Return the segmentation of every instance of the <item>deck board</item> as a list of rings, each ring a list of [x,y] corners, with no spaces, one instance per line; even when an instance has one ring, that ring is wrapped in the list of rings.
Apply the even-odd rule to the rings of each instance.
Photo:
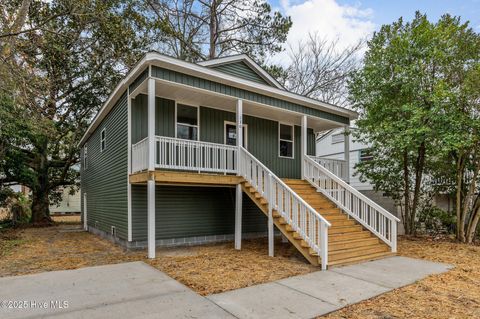
[[[202,186],[234,186],[240,183],[243,179],[242,177],[234,175],[212,174],[205,173],[187,172],[170,171],[156,170],[155,172],[151,172],[156,183],[157,184],[169,185]],[[148,180],[149,172],[140,172],[129,175],[130,184],[146,184]]]

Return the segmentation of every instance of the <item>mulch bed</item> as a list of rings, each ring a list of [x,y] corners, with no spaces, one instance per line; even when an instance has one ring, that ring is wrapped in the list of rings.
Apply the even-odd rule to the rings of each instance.
[[[480,318],[480,246],[466,245],[458,243],[445,239],[438,241],[434,241],[428,238],[406,238],[399,241],[399,254],[404,256],[451,264],[456,268],[444,274],[430,276],[411,285],[397,289],[382,295],[345,308],[324,317],[329,318],[434,318]]]

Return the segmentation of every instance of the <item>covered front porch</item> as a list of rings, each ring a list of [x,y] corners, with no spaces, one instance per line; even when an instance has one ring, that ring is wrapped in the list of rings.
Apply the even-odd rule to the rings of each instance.
[[[129,125],[128,159],[129,169],[129,196],[132,196],[132,185],[146,185],[147,200],[148,254],[150,258],[155,257],[155,239],[156,189],[159,185],[235,187],[235,247],[239,250],[241,246],[242,202],[242,172],[255,175],[256,180],[261,179],[262,196],[266,196],[267,174],[271,174],[278,178],[302,178],[303,174],[304,156],[315,154],[315,132],[331,129],[346,125],[340,122],[314,115],[310,115],[286,108],[273,106],[271,101],[261,100],[255,101],[247,96],[238,97],[154,77],[148,77],[130,90],[128,95]],[[330,165],[339,166],[338,172],[348,176],[348,165],[343,161],[330,161]],[[260,162],[256,163],[241,159],[248,153]],[[273,245],[273,222],[269,223],[269,234]],[[129,207],[129,219],[132,220],[132,207]],[[300,205],[306,205],[301,199],[297,199]],[[278,180],[278,187],[283,187]]]

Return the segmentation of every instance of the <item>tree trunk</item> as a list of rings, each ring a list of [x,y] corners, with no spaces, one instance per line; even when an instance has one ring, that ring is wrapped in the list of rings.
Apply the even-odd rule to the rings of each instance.
[[[404,218],[403,222],[406,236],[407,235],[411,235],[410,222],[410,194],[409,190],[410,186],[409,181],[409,176],[408,157],[408,153],[405,149],[404,154],[403,162],[404,184],[404,201],[405,211]]]
[[[463,170],[465,166],[465,163],[463,154],[459,154],[457,162],[456,182],[455,199],[455,211],[457,218],[457,235],[456,233],[457,240],[462,242],[465,241],[464,230],[464,225],[462,225],[463,200],[462,194],[463,190]]]
[[[420,194],[421,184],[422,180],[425,161],[426,146],[424,142],[422,142],[418,150],[418,154],[416,163],[415,172],[415,184],[414,188],[413,201],[410,213],[411,216],[410,221],[411,232],[416,235],[416,231],[415,222],[417,209],[420,198]]]
[[[474,207],[473,206],[472,214],[470,220],[468,224],[466,242],[469,243],[473,243],[478,225],[480,221],[480,198],[477,196]]]
[[[47,145],[48,145],[46,141],[44,141],[42,151],[39,151],[38,163],[37,170],[37,179],[32,188],[32,212],[31,223],[38,225],[51,225],[53,222],[50,216],[49,207],[49,195],[48,162],[46,153]]]
[[[210,26],[209,45],[209,59],[213,59],[216,58],[216,41],[218,28],[217,19],[217,2],[216,0],[212,0],[211,2],[210,9]]]
[[[32,190],[32,213],[31,222],[36,225],[51,225],[53,222],[50,216],[49,207],[49,203],[48,190],[39,186],[37,189]]]

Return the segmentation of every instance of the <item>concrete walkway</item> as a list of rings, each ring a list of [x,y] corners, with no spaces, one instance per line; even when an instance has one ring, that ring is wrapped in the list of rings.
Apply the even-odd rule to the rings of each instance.
[[[149,318],[312,318],[408,284],[432,274],[440,273],[449,270],[448,265],[401,257],[392,257],[386,259],[304,275],[214,295],[203,297],[161,272],[141,262],[128,263],[85,268],[76,270],[56,271],[24,276],[0,278],[0,318]],[[23,306],[23,309],[8,309],[3,301],[26,301],[15,306]]]
[[[269,283],[209,296],[210,300],[238,318],[311,318],[325,314],[403,286],[410,284],[429,275],[441,273],[449,270],[452,266],[404,257],[391,257],[383,259],[360,264],[337,268],[327,271],[321,271],[285,279]]]
[[[47,272],[39,274],[14,277],[0,278],[0,300],[27,301],[27,309],[10,309],[0,308],[0,318],[4,319],[17,318],[86,318],[90,319],[103,318],[234,318],[212,302],[196,293],[165,274],[142,262],[133,262],[120,264],[85,268],[74,270]],[[62,309],[52,307],[51,301],[62,304],[65,300],[69,304]],[[45,308],[40,308],[44,302],[48,303]]]

